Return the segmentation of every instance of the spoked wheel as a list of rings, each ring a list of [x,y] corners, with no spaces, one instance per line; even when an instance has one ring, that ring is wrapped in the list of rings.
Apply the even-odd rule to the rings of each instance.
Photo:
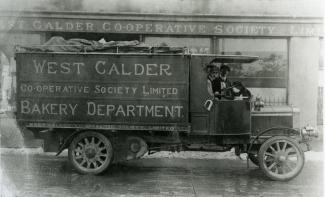
[[[290,180],[298,175],[301,171],[304,165],[304,153],[301,149],[299,145],[294,139],[284,136],[277,136],[269,139],[264,142],[261,147],[258,154],[259,163],[261,168],[266,175],[273,180],[282,181]]]
[[[102,134],[97,132],[84,132],[75,137],[69,147],[68,153],[69,159],[72,164],[77,170],[79,172],[83,174],[98,174],[104,171],[109,165],[112,159],[113,149],[109,139]]]

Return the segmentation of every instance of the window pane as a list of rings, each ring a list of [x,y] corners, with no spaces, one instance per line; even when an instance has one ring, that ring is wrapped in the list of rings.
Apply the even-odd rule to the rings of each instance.
[[[287,99],[286,97],[287,91],[287,76],[288,62],[287,39],[249,39],[226,38],[224,39],[219,39],[219,44],[217,48],[220,53],[228,54],[249,55],[259,56],[259,61],[248,64],[234,64],[230,65],[231,69],[230,78],[236,81],[238,80],[243,82],[252,92],[256,96],[262,97],[262,99],[267,101],[267,103],[274,104],[279,104],[286,103]]]
[[[233,75],[241,76],[256,77],[266,77],[285,78],[285,75],[287,67],[287,44],[285,39],[222,39],[221,44],[222,47],[220,51],[226,54],[231,54],[254,55],[259,56],[260,60],[254,63],[239,66],[239,68],[233,68]]]
[[[147,36],[149,37],[145,37],[145,43],[149,45],[156,46],[158,46],[163,44],[167,44],[168,46],[179,47],[184,47],[188,48],[190,53],[199,54],[207,54],[211,53],[210,50],[210,38],[194,38],[174,37],[155,37]]]

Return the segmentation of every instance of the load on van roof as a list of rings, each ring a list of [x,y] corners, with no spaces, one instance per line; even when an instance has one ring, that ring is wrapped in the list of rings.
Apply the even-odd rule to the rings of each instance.
[[[66,40],[62,37],[56,36],[50,39],[42,45],[24,46],[17,46],[15,51],[22,52],[93,52],[116,53],[171,53],[169,54],[185,53],[186,48],[182,47],[174,47],[168,46],[164,43],[157,46],[152,47],[140,42],[136,40],[128,41],[106,41],[102,39],[98,41],[82,39],[80,38],[75,38]]]
[[[236,55],[210,54],[191,54],[186,47],[175,47],[169,46],[165,43],[162,43],[156,46],[150,46],[140,42],[136,40],[128,41],[107,41],[103,39],[97,41],[78,38],[69,39],[67,40],[62,37],[58,36],[54,36],[42,45],[22,46],[16,46],[16,52],[24,53],[43,52],[45,53],[50,52],[72,52],[80,53],[84,52],[109,53],[114,53],[127,54],[129,53],[144,54],[148,53],[153,54],[185,54],[191,56],[208,56],[213,58],[210,64],[217,63],[250,63],[258,60],[258,56]]]

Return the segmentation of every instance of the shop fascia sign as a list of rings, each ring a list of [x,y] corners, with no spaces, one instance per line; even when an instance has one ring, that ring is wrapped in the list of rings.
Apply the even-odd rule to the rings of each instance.
[[[0,17],[0,31],[18,30],[19,31],[49,31],[72,32],[87,32],[110,33],[128,33],[151,34],[186,35],[237,35],[260,36],[322,36],[322,28],[321,24],[309,23],[251,23],[244,22],[240,23],[234,22],[199,22],[161,21],[111,20],[80,19],[50,18],[18,18]]]

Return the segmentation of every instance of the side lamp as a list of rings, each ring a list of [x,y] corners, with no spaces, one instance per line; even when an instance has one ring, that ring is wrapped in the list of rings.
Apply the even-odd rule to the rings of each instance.
[[[257,97],[254,103],[254,110],[256,111],[260,111],[263,106],[264,108],[264,103],[260,97]]]

